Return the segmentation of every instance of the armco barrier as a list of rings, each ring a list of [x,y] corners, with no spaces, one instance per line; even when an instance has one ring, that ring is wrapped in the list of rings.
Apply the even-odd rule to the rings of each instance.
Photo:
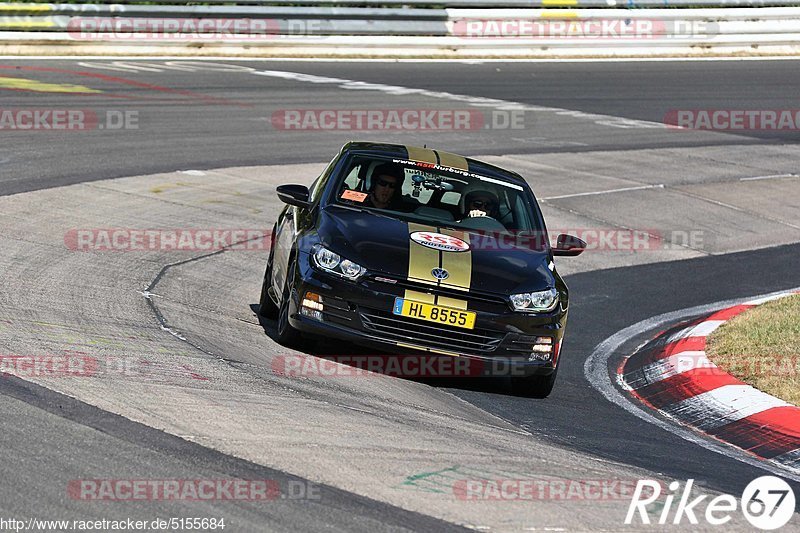
[[[388,0],[357,0],[361,7],[333,7],[324,0],[305,0],[306,5],[276,6],[255,0],[246,0],[236,5],[180,5],[0,3],[0,55],[50,54],[59,55],[300,56],[483,57],[561,57],[727,55],[793,55],[800,51],[800,7],[729,7],[760,3],[719,0],[713,8],[635,8],[647,5],[682,5],[668,0],[637,2],[602,1],[603,8],[590,8],[601,3],[593,0],[542,0],[543,6],[573,5],[579,8],[533,8],[519,9],[517,0],[450,0],[445,8],[428,8],[429,0]],[[709,2],[680,0],[685,5],[702,5]]]
[[[796,0],[449,0],[437,2],[436,0],[293,0],[202,0],[191,7],[228,7],[232,4],[239,6],[253,6],[264,7],[289,4],[294,7],[333,6],[411,6],[428,9],[433,7],[502,9],[517,8],[611,8],[620,7],[634,9],[640,8],[687,7],[768,7],[797,5]],[[100,6],[109,6],[130,8],[139,7],[173,6],[181,8],[187,7],[187,3],[167,0],[154,2],[131,0],[104,1],[100,0],[88,4],[73,3],[62,4],[39,2],[14,2],[4,3],[5,6],[36,6],[31,9],[50,10],[69,12],[89,10],[96,10]]]

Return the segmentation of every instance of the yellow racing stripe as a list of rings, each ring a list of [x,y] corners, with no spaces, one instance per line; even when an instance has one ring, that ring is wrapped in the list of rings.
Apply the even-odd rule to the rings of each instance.
[[[408,153],[408,157],[410,160],[436,164],[437,160],[436,155],[434,151],[430,149],[410,146],[405,146]]]
[[[433,277],[431,270],[439,267],[439,251],[428,247],[423,246],[409,239],[409,253],[408,280],[437,285],[437,279]],[[420,231],[431,231],[435,232],[436,230],[424,225],[413,223],[408,223],[409,234]]]
[[[406,289],[404,297],[405,299],[412,300],[416,302],[420,302],[435,305],[436,303],[435,299],[435,295],[417,291]]]
[[[472,259],[471,250],[463,252],[442,252],[441,263],[442,268],[448,271],[449,277],[440,284],[443,286],[466,291],[470,290],[472,273]],[[442,228],[442,233],[462,240],[469,244],[469,233]]]
[[[439,157],[441,166],[447,166],[461,170],[468,170],[468,165],[467,161],[464,157],[454,154],[448,152],[436,151]]]
[[[407,278],[412,281],[464,291],[469,291],[471,286],[472,268],[472,258],[471,251],[461,252],[450,252],[440,251],[423,246],[409,239],[409,261]],[[468,308],[468,302],[465,300],[406,289],[405,298],[410,300],[464,310]],[[442,228],[441,233],[458,238],[469,244],[470,240],[468,232],[459,231]],[[432,270],[441,266],[450,273],[446,280],[440,281],[433,277]],[[408,223],[409,234],[420,231],[434,231],[436,230],[422,224]]]

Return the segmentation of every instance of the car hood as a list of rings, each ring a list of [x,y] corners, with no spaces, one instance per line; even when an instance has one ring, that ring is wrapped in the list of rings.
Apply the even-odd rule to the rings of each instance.
[[[515,245],[478,234],[440,228],[435,226],[413,223],[375,214],[366,210],[355,210],[333,205],[321,211],[318,227],[320,241],[333,251],[360,264],[375,274],[400,279],[436,281],[431,272],[435,268],[443,267],[451,275],[440,283],[445,286],[454,286],[488,293],[505,294],[542,290],[555,286],[555,278],[549,267],[550,257],[548,252]],[[469,242],[470,249],[462,252],[440,251],[418,244],[410,236],[418,231],[449,234]]]

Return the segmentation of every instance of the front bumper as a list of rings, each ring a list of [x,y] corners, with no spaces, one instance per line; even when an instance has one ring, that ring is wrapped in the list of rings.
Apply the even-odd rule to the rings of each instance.
[[[301,253],[298,258],[298,270],[291,296],[289,321],[294,328],[307,333],[348,341],[386,353],[415,354],[425,353],[464,357],[482,362],[487,374],[506,374],[516,376],[549,375],[557,368],[568,312],[560,306],[550,313],[524,314],[512,311],[501,297],[491,298],[464,292],[462,299],[468,301],[468,310],[476,313],[475,326],[472,330],[447,326],[392,314],[395,297],[408,297],[408,283],[401,279],[395,284],[368,277],[353,283],[311,267],[309,254]],[[323,303],[322,320],[301,313],[301,302],[307,291],[321,295]],[[548,360],[534,360],[531,356],[533,343],[537,337],[552,337],[553,350]],[[414,291],[438,294],[437,287],[412,287]]]

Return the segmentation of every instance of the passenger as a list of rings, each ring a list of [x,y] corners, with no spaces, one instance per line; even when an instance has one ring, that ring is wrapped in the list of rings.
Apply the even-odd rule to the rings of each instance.
[[[462,216],[462,220],[470,218],[483,217],[489,217],[497,219],[498,215],[499,199],[497,194],[491,187],[479,183],[469,185],[464,189],[459,205]]]

